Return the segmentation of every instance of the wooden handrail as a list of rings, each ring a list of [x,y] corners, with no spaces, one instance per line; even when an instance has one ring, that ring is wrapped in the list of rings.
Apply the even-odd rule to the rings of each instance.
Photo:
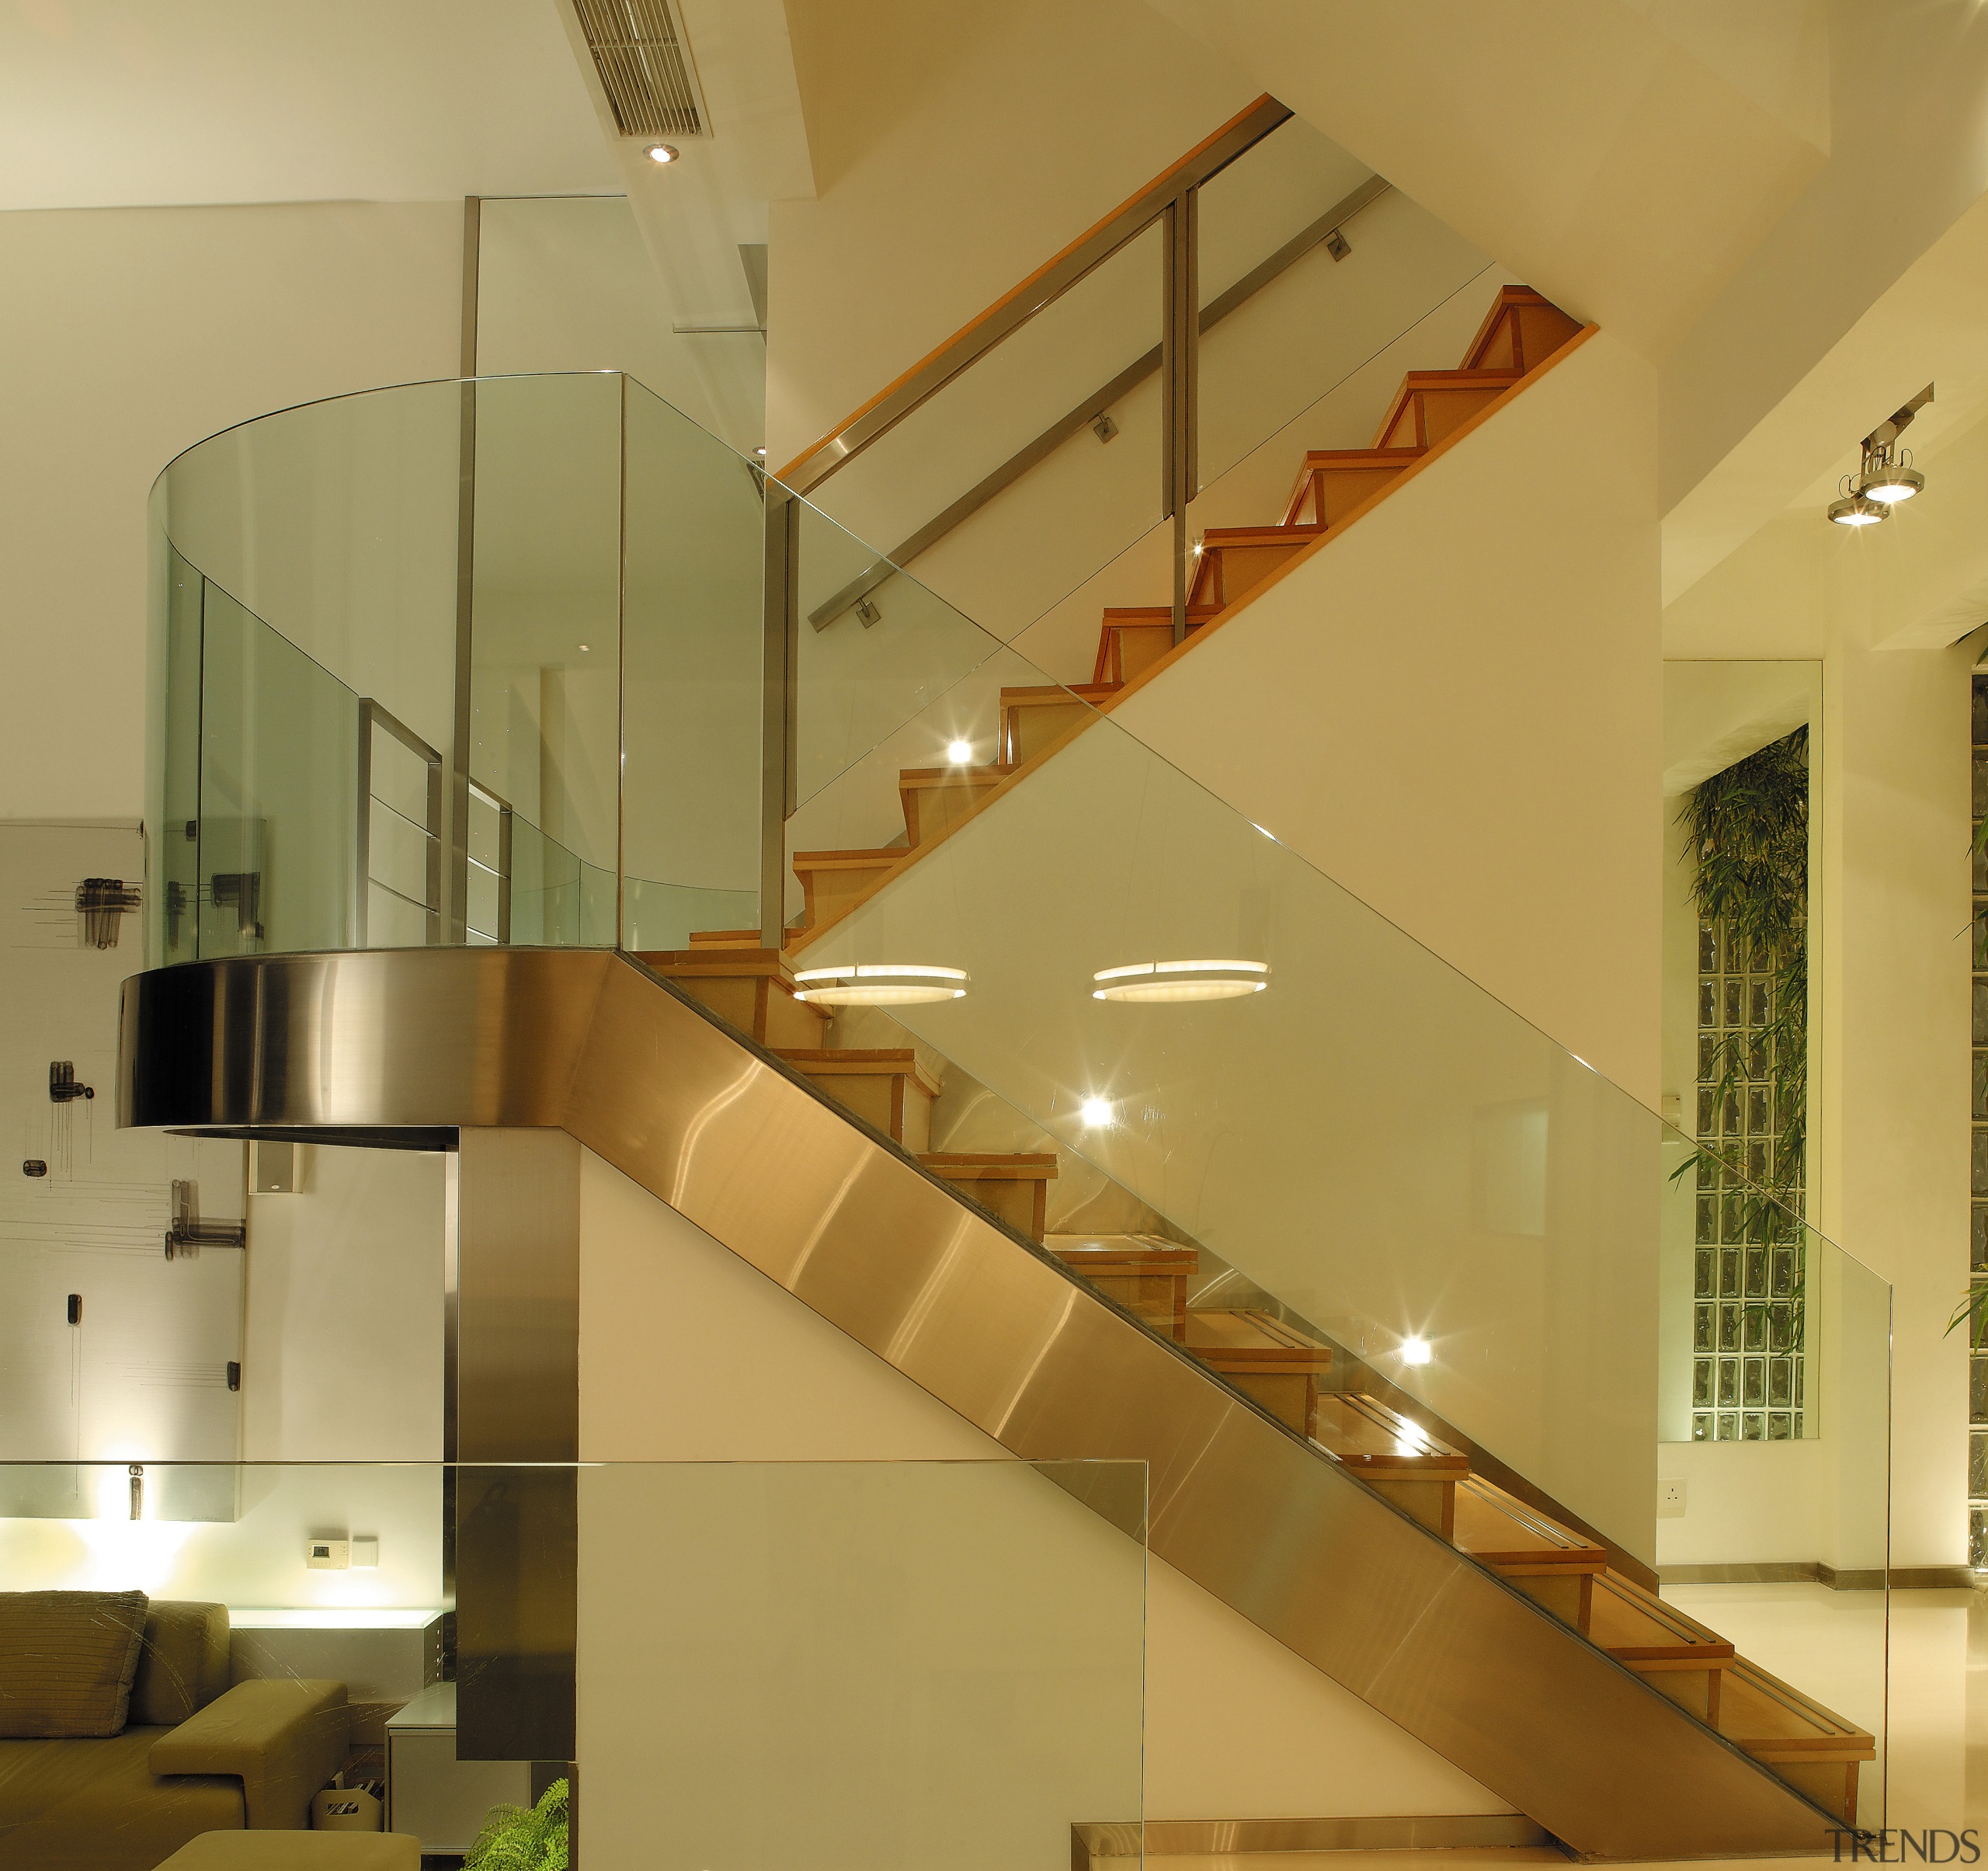
[[[1189,189],[1197,186],[1291,117],[1292,113],[1267,93],[1221,127],[853,412],[835,428],[779,471],[773,478],[796,492],[805,495],[931,397],[947,382],[1057,298],[1140,232]]]

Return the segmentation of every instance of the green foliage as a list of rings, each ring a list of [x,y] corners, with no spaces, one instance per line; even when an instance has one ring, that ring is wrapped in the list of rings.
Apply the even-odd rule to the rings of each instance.
[[[568,1781],[562,1778],[549,1786],[533,1808],[500,1805],[492,1809],[464,1861],[463,1871],[567,1871],[568,1859]]]
[[[1972,1285],[1954,1309],[1943,1336],[1950,1334],[1965,1323],[1969,1326],[1969,1341],[1972,1350],[1979,1352],[1988,1346],[1988,1282]]]
[[[1693,901],[1701,916],[1714,922],[1746,952],[1766,955],[1772,972],[1766,1024],[1724,1035],[1715,1050],[1714,1108],[1722,1111],[1741,1095],[1748,1078],[1767,1077],[1778,1130],[1764,1178],[1743,1189],[1747,1238],[1764,1241],[1795,1239],[1805,1195],[1808,975],[1809,732],[1806,726],[1706,780],[1687,796],[1679,816],[1689,835]],[[1681,1177],[1708,1158],[1743,1176],[1746,1165],[1703,1143],[1676,1174]]]

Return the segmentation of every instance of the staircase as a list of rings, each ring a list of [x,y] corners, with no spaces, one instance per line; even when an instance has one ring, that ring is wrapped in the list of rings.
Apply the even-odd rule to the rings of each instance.
[[[756,930],[693,934],[690,948],[638,958],[898,1146],[989,1215],[1056,1259],[1427,1531],[1545,1608],[1685,1712],[1840,1820],[1854,1817],[1859,1765],[1875,1757],[1873,1738],[1738,1655],[1733,1647],[1628,1576],[1593,1539],[1498,1485],[1399,1404],[1368,1393],[1333,1346],[1271,1306],[1197,1304],[1201,1256],[1195,1244],[1149,1230],[1149,1216],[1126,1212],[1120,1231],[1059,1232],[1053,1225],[1054,1151],[977,1153],[933,1149],[933,1115],[949,1065],[873,1009],[854,1022],[798,996],[789,960],[1049,759],[1120,697],[1179,659],[1297,560],[1326,544],[1517,393],[1581,331],[1575,321],[1527,287],[1501,288],[1458,368],[1407,374],[1368,448],[1306,452],[1274,523],[1208,530],[1197,548],[1183,642],[1176,645],[1167,606],[1105,610],[1090,683],[1003,688],[995,761],[985,766],[906,768],[898,774],[905,843],[794,854],[804,906],[780,951],[761,947]]]
[[[1413,475],[1486,419],[1582,332],[1579,323],[1537,293],[1519,285],[1500,289],[1458,369],[1409,372],[1394,395],[1369,449],[1307,451],[1299,463],[1281,516],[1260,526],[1208,529],[1200,542],[1187,607],[1187,640],[1176,645],[1170,605],[1104,609],[1091,681],[1077,685],[1005,687],[1000,691],[996,757],[990,765],[905,768],[898,776],[906,842],[867,848],[796,851],[791,862],[804,893],[801,913],[785,935],[789,953],[805,948],[1041,764],[1088,724],[1189,650],[1209,627],[1225,622],[1302,556],[1323,548]],[[757,931],[693,933],[694,949],[757,948]]]

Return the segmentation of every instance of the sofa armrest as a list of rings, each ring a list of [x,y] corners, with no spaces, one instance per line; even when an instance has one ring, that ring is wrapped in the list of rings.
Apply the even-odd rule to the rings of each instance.
[[[240,1682],[157,1741],[148,1752],[149,1768],[155,1775],[203,1775],[237,1777],[243,1784],[246,1825],[251,1831],[308,1828],[311,1798],[343,1767],[349,1748],[349,1714],[346,1687],[342,1682],[271,1678]]]

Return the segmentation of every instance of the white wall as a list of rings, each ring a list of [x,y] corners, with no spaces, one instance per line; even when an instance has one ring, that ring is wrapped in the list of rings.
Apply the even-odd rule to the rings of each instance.
[[[1653,1106],[1657,1093],[1660,728],[1653,373],[1604,333],[1573,352],[1521,397],[1124,704],[1113,719],[1618,1084]]]
[[[1823,667],[1820,926],[1814,937],[1821,976],[1819,1034],[1811,1037],[1821,1088],[1815,1226],[1892,1286],[1893,1565],[1957,1566],[1965,1561],[1966,1358],[1963,1341],[1942,1336],[1949,1311],[1967,1286],[1969,1086],[1969,650],[1875,648],[1891,567],[1913,549],[1910,528],[1867,545],[1799,510],[1766,527],[1666,610],[1665,650],[1670,656],[1821,656]],[[1880,1329],[1875,1288],[1854,1280],[1851,1302],[1870,1330]],[[1877,1400],[1868,1397],[1844,1429],[1877,1436]]]
[[[304,1186],[297,1193],[252,1194],[244,1362],[243,1457],[250,1462],[439,1461],[442,1457],[445,1158],[438,1153],[308,1146],[300,1148]]]
[[[996,1444],[589,1153],[582,1180],[582,1456],[590,1462],[973,1460],[1002,1455]],[[1496,1798],[1161,1562],[1148,1570],[1146,1810],[1150,1817],[1503,1810]],[[1015,1538],[1058,1539],[1059,1497],[1043,1515],[1017,1521]]]
[[[0,552],[10,571],[0,622],[8,637],[10,679],[0,700],[0,813],[137,816],[144,796],[147,490],[174,454],[231,423],[315,397],[454,372],[460,335],[461,203],[341,204],[14,213],[0,217],[0,419],[11,440],[0,470]]]
[[[1135,0],[1095,0],[1079,8],[1041,0],[934,9],[916,0],[805,0],[787,9],[818,192],[814,201],[775,201],[771,217],[767,419],[768,459],[777,468],[1257,96],[1260,88]]]

